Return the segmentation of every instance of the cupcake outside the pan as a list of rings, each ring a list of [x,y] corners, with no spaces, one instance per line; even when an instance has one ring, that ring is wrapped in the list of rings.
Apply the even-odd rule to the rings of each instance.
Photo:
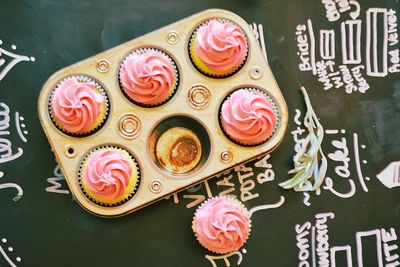
[[[229,196],[219,196],[210,199],[202,203],[200,207],[196,211],[192,223],[192,228],[199,243],[206,249],[215,253],[224,254],[236,251],[244,245],[250,235],[251,227],[251,220],[249,211],[247,209],[241,202],[234,198]]]

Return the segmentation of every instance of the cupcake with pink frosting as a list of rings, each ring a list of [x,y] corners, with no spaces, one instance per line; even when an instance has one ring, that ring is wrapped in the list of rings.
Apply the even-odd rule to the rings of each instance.
[[[224,254],[235,251],[241,248],[247,240],[250,234],[251,228],[251,223],[250,214],[246,208],[237,200],[233,198],[225,196],[220,196],[209,199],[205,202],[196,210],[192,224],[192,228],[200,244],[207,249],[215,253]]]
[[[204,74],[212,77],[219,78],[230,76],[240,69],[240,68],[246,61],[248,50],[248,42],[245,34],[242,28],[233,22],[225,19],[211,19],[199,26],[192,35],[189,47],[190,56],[193,63],[198,70]]]
[[[108,98],[103,88],[91,78],[84,76],[71,76],[59,82],[51,94],[49,101],[49,110],[50,116],[56,127],[65,133],[74,136],[84,136],[92,133],[99,129],[105,122],[108,114]]]
[[[129,55],[124,60],[120,67],[119,74],[119,78],[120,86],[124,94],[133,102],[139,105],[148,107],[161,105],[171,98],[178,85],[178,73],[175,62],[165,53],[159,50],[151,48],[143,48],[135,50]]]
[[[86,197],[96,204],[103,206],[117,206],[123,204],[134,196],[140,181],[140,171],[135,159],[129,152],[121,148],[113,147],[100,147],[90,152],[82,162],[78,175],[79,184]]]
[[[230,94],[222,104],[220,111],[220,123],[223,130],[229,139],[241,145],[248,146],[253,146],[261,144],[267,141],[272,136],[276,129],[279,121],[279,114],[278,109],[274,101],[265,93],[259,90],[250,88],[236,90]]]

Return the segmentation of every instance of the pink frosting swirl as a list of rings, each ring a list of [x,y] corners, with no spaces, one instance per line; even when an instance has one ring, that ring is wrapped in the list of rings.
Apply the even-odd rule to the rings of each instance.
[[[240,66],[246,56],[248,44],[243,30],[238,26],[230,22],[221,22],[217,20],[210,20],[208,23],[200,27],[197,32],[197,41],[195,46],[195,50],[200,59],[204,62],[209,69],[218,72],[227,72]]]
[[[277,118],[272,105],[261,92],[251,92],[244,89],[240,89],[231,94],[227,100],[223,103],[221,111],[222,113],[222,126],[227,134],[229,136],[236,141],[246,144],[257,144],[264,141],[271,136],[277,123]]]
[[[56,88],[52,100],[52,105],[53,113],[56,119],[65,130],[74,133],[84,133],[92,130],[102,111],[101,104],[105,101],[103,96],[95,90],[96,86],[93,82],[79,82],[78,79],[74,77],[65,81]]]
[[[126,58],[120,69],[120,81],[123,87],[123,89],[130,98],[135,101],[144,104],[156,104],[165,100],[169,95],[175,83],[175,75],[174,68],[169,58],[159,52],[149,50],[142,53],[133,53]]]
[[[194,218],[193,225],[198,240],[203,246],[211,251],[222,254],[231,252],[237,250],[244,244],[248,237],[250,232],[250,217],[245,213],[244,209],[234,204],[233,201],[225,197],[216,197],[204,203],[197,211]]]
[[[113,150],[106,150],[104,151],[95,151],[90,157],[83,174],[83,180],[85,185],[99,200],[108,201],[123,195],[130,181],[132,173],[132,167],[130,164],[119,151]]]

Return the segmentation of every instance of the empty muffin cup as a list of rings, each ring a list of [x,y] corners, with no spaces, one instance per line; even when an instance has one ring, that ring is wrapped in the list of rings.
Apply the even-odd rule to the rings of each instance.
[[[204,126],[196,120],[190,117],[189,116],[178,116],[172,116],[161,121],[153,130],[150,136],[149,143],[149,149],[151,158],[155,164],[161,171],[174,175],[184,175],[192,172],[204,166],[210,154],[211,146],[209,136]]]

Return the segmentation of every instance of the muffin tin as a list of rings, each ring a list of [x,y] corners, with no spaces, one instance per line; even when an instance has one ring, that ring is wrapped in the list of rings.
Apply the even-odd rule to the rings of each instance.
[[[41,123],[62,169],[71,192],[82,207],[93,214],[104,217],[113,217],[125,215],[181,190],[207,179],[220,172],[269,152],[276,148],[283,138],[288,122],[287,106],[273,75],[248,24],[238,16],[225,10],[212,9],[204,11],[101,53],[59,71],[50,77],[43,87],[39,98],[38,107]],[[98,205],[85,196],[79,185],[78,174],[81,163],[91,151],[103,146],[125,148],[137,161],[140,171],[140,183],[134,196],[129,200],[120,205],[110,207]],[[49,100],[54,89],[58,83],[67,77],[84,75],[90,78],[102,85],[108,97],[109,110],[107,119],[103,126],[94,133],[87,136],[71,136],[59,130],[54,124],[49,113]],[[232,21],[241,27],[245,33],[249,44],[249,49],[246,62],[236,73],[229,77],[220,79],[208,77],[197,70],[190,60],[188,47],[193,31],[205,21],[213,18],[224,19]],[[179,84],[174,94],[168,101],[157,107],[147,107],[138,105],[129,100],[121,91],[118,76],[120,64],[132,51],[141,48],[154,48],[165,52],[173,59],[179,72]],[[219,123],[219,111],[223,100],[232,92],[240,88],[253,88],[265,92],[276,104],[278,110],[279,122],[272,136],[264,144],[249,147],[236,144],[225,135]],[[192,169],[176,172],[161,164],[157,152],[157,143],[161,135],[175,127],[180,134],[182,128],[187,129],[198,138],[189,142],[201,144],[200,151],[201,155]],[[193,153],[200,153],[196,148]]]

